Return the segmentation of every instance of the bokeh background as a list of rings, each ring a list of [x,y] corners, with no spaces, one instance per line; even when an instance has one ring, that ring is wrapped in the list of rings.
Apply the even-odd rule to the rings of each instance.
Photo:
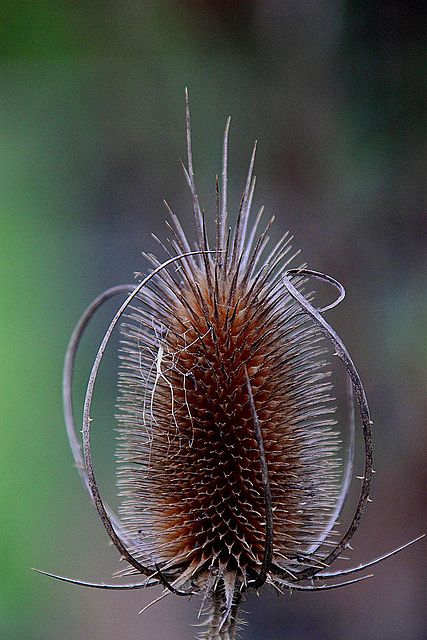
[[[184,86],[190,87],[195,167],[201,202],[211,220],[214,214],[214,182],[221,165],[221,140],[226,117],[232,115],[230,142],[230,213],[237,209],[254,138],[258,139],[256,208],[263,204],[276,218],[273,239],[289,228],[309,267],[329,273],[346,284],[347,300],[327,316],[344,338],[364,379],[375,423],[375,477],[371,505],[354,541],[351,564],[368,560],[426,532],[426,216],[423,183],[425,164],[424,40],[422,3],[405,1],[271,0],[169,0],[85,2],[11,0],[0,7],[0,290],[1,294],[0,637],[6,640],[180,640],[193,637],[199,602],[170,597],[138,616],[138,610],[162,592],[109,593],[63,584],[30,571],[30,566],[92,581],[109,581],[119,564],[73,466],[63,425],[61,402],[61,369],[68,338],[80,313],[97,293],[113,284],[132,281],[134,272],[147,268],[140,251],[158,250],[150,233],[166,238],[164,197],[192,235],[191,203],[178,158],[185,156]],[[245,640],[421,640],[426,632],[426,542],[422,541],[375,568],[373,579],[337,591],[277,595],[266,590],[247,599]],[[102,491],[114,505],[114,408],[116,361],[113,345],[103,371],[93,412],[95,461]],[[90,361],[113,306],[98,317],[81,348],[75,391],[80,400]]]

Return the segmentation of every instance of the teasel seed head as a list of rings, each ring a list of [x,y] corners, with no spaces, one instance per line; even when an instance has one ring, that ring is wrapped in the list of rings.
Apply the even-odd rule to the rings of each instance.
[[[227,230],[225,191],[228,122],[224,145],[223,191],[217,190],[217,228],[214,252],[210,254],[204,216],[200,211],[194,181],[189,139],[189,168],[186,174],[193,198],[200,255],[179,259],[180,270],[159,272],[136,299],[122,327],[120,386],[120,441],[118,449],[118,483],[123,500],[121,514],[127,536],[134,541],[131,552],[139,561],[160,567],[176,589],[202,591],[213,606],[209,631],[219,623],[218,638],[235,619],[232,609],[243,590],[258,583],[268,544],[270,556],[263,580],[274,584],[274,565],[291,574],[297,559],[314,550],[323,540],[339,497],[340,466],[337,460],[340,439],[334,429],[330,377],[323,357],[325,350],[322,332],[300,309],[282,282],[293,256],[287,233],[265,258],[268,228],[257,237],[257,226],[248,231],[251,204],[255,183],[252,176],[255,148],[234,232]],[[172,213],[173,235],[167,249],[170,256],[183,254],[190,246],[176,217]],[[267,510],[271,509],[272,540],[267,540]],[[261,471],[264,461],[268,472],[268,490]],[[260,428],[262,453],[256,435],[255,420]],[[155,256],[148,256],[155,268],[161,264]],[[302,275],[293,275],[295,282],[302,283]]]
[[[369,576],[336,583],[336,577],[353,574],[405,548],[407,544],[382,557],[352,569],[330,572],[328,568],[349,546],[368,503],[372,471],[371,419],[362,381],[344,344],[322,315],[344,298],[344,287],[329,276],[302,267],[292,268],[291,238],[286,234],[268,251],[268,235],[272,219],[261,233],[262,208],[251,226],[250,214],[254,190],[254,149],[234,232],[227,225],[227,194],[228,118],[224,138],[221,185],[216,181],[216,239],[211,249],[197,194],[192,159],[190,117],[187,94],[187,133],[188,167],[183,169],[191,192],[198,242],[193,251],[176,215],[170,209],[172,238],[163,247],[169,256],[163,263],[154,255],[147,256],[153,268],[140,282],[111,288],[99,295],[83,314],[72,335],[65,360],[63,386],[65,420],[75,463],[109,536],[130,568],[121,574],[144,574],[143,583],[101,585],[55,576],[62,580],[104,589],[137,589],[159,584],[164,586],[163,598],[169,591],[178,595],[202,594],[202,608],[207,615],[205,640],[234,640],[237,632],[241,599],[248,588],[260,589],[265,582],[278,589],[315,590],[334,588]],[[113,329],[122,320],[119,385],[118,485],[122,499],[119,518],[102,500],[93,468],[90,438],[90,410],[97,373]],[[83,412],[82,449],[73,416],[72,386],[75,358],[82,334],[98,308],[113,296],[129,294],[111,322],[100,345],[89,378]],[[325,358],[328,341],[345,368],[349,383],[349,448],[343,456],[334,418],[331,377]],[[339,540],[336,525],[350,485],[354,452],[354,392],[363,429],[365,463],[359,498],[352,521]],[[340,292],[336,302],[318,310],[303,290],[308,278],[326,281]]]

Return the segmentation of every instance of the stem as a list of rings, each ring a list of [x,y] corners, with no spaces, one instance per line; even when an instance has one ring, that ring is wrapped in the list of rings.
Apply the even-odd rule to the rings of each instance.
[[[206,612],[208,616],[207,625],[207,629],[203,633],[200,640],[236,640],[239,620],[240,619],[239,612],[242,599],[242,594],[239,589],[235,589],[231,606],[228,611],[223,587],[219,586],[210,592],[208,600],[208,608]]]

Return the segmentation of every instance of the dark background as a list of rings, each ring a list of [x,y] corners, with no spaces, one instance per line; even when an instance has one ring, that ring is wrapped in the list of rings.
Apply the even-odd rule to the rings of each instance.
[[[31,2],[23,0],[0,8],[1,393],[0,637],[10,640],[155,640],[192,638],[199,602],[170,597],[138,616],[139,609],[162,592],[110,593],[63,584],[29,571],[32,566],[82,579],[108,582],[119,564],[73,466],[64,430],[61,406],[61,366],[68,338],[81,311],[99,291],[116,283],[132,281],[133,273],[147,267],[140,251],[157,249],[150,232],[166,237],[164,197],[192,236],[191,203],[178,158],[185,156],[184,86],[189,86],[192,112],[194,159],[200,199],[210,221],[214,218],[215,176],[221,169],[221,143],[226,117],[232,115],[230,142],[230,214],[237,210],[254,139],[258,139],[256,209],[262,204],[276,217],[273,239],[289,229],[309,266],[337,277],[347,287],[347,301],[327,316],[345,340],[365,382],[374,420],[376,473],[370,507],[349,553],[351,565],[373,558],[427,531],[426,506],[426,221],[423,182],[425,167],[425,106],[422,82],[425,46],[422,3],[403,1],[185,1]],[[267,589],[247,600],[245,640],[422,640],[426,631],[425,540],[375,568],[372,579],[337,591],[276,595]],[[114,505],[114,407],[116,364],[114,347],[106,360],[93,411],[95,462],[103,492]],[[75,389],[81,392],[93,352],[113,305],[83,343]]]

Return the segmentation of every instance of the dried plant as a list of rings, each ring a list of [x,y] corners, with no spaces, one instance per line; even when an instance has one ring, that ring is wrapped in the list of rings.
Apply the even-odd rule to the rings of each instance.
[[[136,285],[122,285],[105,291],[90,305],[74,331],[67,355],[64,373],[65,416],[72,450],[79,470],[107,532],[130,568],[124,573],[144,574],[144,582],[130,585],[97,585],[66,579],[76,583],[112,589],[138,589],[161,583],[165,591],[184,596],[200,593],[207,618],[202,637],[211,640],[234,640],[243,592],[269,584],[278,589],[316,590],[334,588],[369,576],[338,583],[334,579],[360,571],[383,558],[352,569],[329,573],[328,568],[350,544],[368,502],[372,471],[371,419],[361,379],[342,341],[322,315],[344,298],[344,289],[334,278],[303,268],[288,268],[293,256],[288,233],[267,253],[269,223],[260,234],[261,209],[251,229],[249,219],[254,189],[254,149],[234,233],[227,226],[227,157],[229,119],[225,128],[221,185],[217,182],[215,247],[211,250],[196,190],[192,160],[190,119],[187,96],[188,168],[183,168],[191,192],[197,231],[197,248],[193,252],[177,218],[169,208],[172,224],[166,262],[147,255],[154,269]],[[94,384],[101,359],[114,327],[126,312],[122,328],[119,408],[118,481],[122,503],[119,519],[102,501],[93,470],[90,442],[90,410]],[[324,357],[327,340],[343,364],[355,395],[363,428],[365,464],[358,505],[348,531],[339,539],[335,528],[350,485],[354,450],[353,395],[349,396],[350,447],[343,463],[339,459],[340,439],[335,427],[330,376]],[[73,419],[72,382],[75,355],[81,336],[94,313],[108,298],[121,293],[130,293],[108,328],[92,368],[84,405],[82,452]],[[303,295],[303,284],[310,278],[324,280],[338,289],[338,299],[326,308],[316,310],[311,296]]]

